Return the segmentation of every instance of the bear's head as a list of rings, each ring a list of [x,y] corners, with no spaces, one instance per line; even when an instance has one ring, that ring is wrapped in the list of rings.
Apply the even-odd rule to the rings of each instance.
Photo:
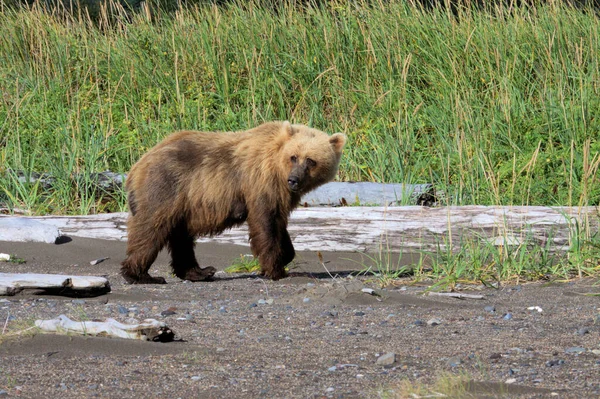
[[[302,195],[321,185],[333,180],[337,172],[343,148],[346,142],[346,136],[342,133],[336,133],[330,136],[324,132],[302,125],[293,125],[286,121],[282,123],[281,128],[285,139],[281,151],[282,161],[287,167],[287,181],[289,189],[293,192]]]

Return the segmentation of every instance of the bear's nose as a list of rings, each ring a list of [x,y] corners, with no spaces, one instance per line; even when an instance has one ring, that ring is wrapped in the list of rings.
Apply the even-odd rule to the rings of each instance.
[[[290,189],[294,191],[298,189],[298,179],[295,177],[289,177],[288,180],[288,184],[290,188]]]

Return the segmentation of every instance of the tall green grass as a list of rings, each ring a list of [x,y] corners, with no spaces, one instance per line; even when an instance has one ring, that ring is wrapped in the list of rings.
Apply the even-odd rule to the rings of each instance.
[[[330,2],[319,8],[282,7],[277,14],[252,3],[216,7],[204,6],[169,14],[147,9],[129,19],[114,9],[109,23],[108,10],[96,25],[83,14],[71,17],[33,10],[4,10],[0,16],[0,202],[37,213],[79,213],[125,209],[124,195],[108,201],[99,198],[82,176],[104,170],[126,172],[139,157],[171,131],[179,129],[241,130],[268,120],[285,119],[308,124],[330,132],[345,131],[350,140],[342,162],[339,179],[436,184],[449,204],[586,205],[600,203],[600,187],[598,183],[600,114],[600,23],[594,13],[554,5],[527,9],[464,12],[459,18],[440,10],[427,12],[400,0],[364,5],[359,2]],[[60,182],[52,191],[15,179],[16,170],[49,172]]]

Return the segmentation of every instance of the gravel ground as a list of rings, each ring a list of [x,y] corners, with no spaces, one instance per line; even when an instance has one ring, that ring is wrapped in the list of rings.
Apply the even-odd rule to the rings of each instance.
[[[327,269],[335,278],[329,277],[313,252],[301,253],[292,277],[274,282],[247,275],[218,274],[214,282],[190,283],[169,277],[165,286],[127,286],[117,272],[126,247],[124,243],[77,238],[63,245],[0,242],[0,252],[11,253],[27,260],[26,264],[0,263],[0,272],[22,273],[29,272],[108,276],[113,292],[97,298],[72,298],[26,293],[0,300],[0,397],[121,398],[327,398],[399,398],[402,381],[428,384],[444,373],[464,374],[473,382],[468,385],[473,397],[584,398],[600,396],[600,297],[586,294],[600,293],[598,280],[581,280],[559,284],[529,284],[496,289],[471,287],[463,292],[484,295],[484,300],[423,296],[426,285],[411,285],[411,280],[399,281],[395,287],[380,290],[377,279],[349,276],[348,272],[363,268],[360,254],[324,253]],[[156,343],[120,339],[42,334],[31,329],[15,335],[38,319],[53,319],[62,313],[77,321],[113,318],[125,323],[151,318],[166,322],[175,332],[178,342]],[[244,247],[204,244],[197,246],[201,263],[223,269],[235,258],[249,251]],[[163,253],[150,273],[168,276],[167,257]],[[88,262],[101,257],[111,258],[93,267]],[[360,291],[364,288],[375,288],[376,296]],[[543,312],[527,309],[538,305]]]

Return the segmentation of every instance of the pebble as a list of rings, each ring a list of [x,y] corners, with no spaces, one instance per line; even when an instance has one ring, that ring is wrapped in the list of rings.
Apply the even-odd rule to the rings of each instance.
[[[582,335],[589,334],[590,332],[589,328],[581,328],[577,330],[576,334],[578,335]]]
[[[437,318],[433,318],[427,321],[427,323],[428,326],[434,326],[439,325],[441,324],[441,320]]]
[[[267,304],[266,303],[266,301],[264,299],[260,299],[256,302],[261,305]]]
[[[365,314],[365,313],[361,311],[357,311],[353,314],[356,316],[364,316]]]
[[[221,353],[221,352],[225,352],[226,350],[225,348],[219,347],[216,349],[216,352]]]
[[[545,363],[546,367],[551,367],[561,365],[565,363],[564,360],[560,359],[554,359],[549,361],[548,361]]]
[[[326,392],[330,393],[335,391],[336,390],[332,387],[328,387],[326,390]]]
[[[222,306],[219,308],[219,312],[222,313],[227,313],[226,307],[225,306]]]
[[[310,298],[306,297],[307,298],[303,298],[303,302],[305,303],[309,303],[310,302]]]
[[[415,320],[413,323],[413,325],[417,326],[421,326],[426,325],[424,324],[426,323],[421,320]]]
[[[486,312],[494,313],[496,309],[495,310],[495,306],[491,305],[489,306],[485,306],[484,309]]]
[[[121,305],[118,305],[117,309],[120,314],[128,314],[129,312],[129,310]]]
[[[337,366],[331,366],[333,367],[329,367],[328,370],[328,371],[333,372],[337,370]]]
[[[198,381],[202,379],[202,376],[195,375],[197,376],[193,376],[189,378],[193,381]]]
[[[257,303],[253,303],[248,306],[251,308],[253,308],[258,306]]]
[[[450,367],[456,367],[462,363],[462,360],[458,357],[453,357],[449,359],[448,360],[447,362]]]
[[[578,354],[586,352],[586,349],[582,347],[572,347],[565,349],[565,353],[574,353]]]
[[[600,355],[600,350],[596,349],[590,351],[595,355]]]
[[[507,379],[505,382],[505,384],[513,384],[517,382],[517,379],[515,378],[509,378],[511,379]]]
[[[390,352],[381,356],[380,355],[376,361],[377,366],[378,365],[383,365],[381,366],[391,365],[395,363],[396,361],[396,354],[392,352]]]
[[[86,301],[82,299],[75,299],[71,301],[73,304],[82,305],[86,303]]]
[[[513,317],[511,313],[506,313],[503,317],[504,320],[511,320]]]
[[[0,390],[0,396],[8,396],[8,392],[4,390]]]
[[[166,310],[161,312],[161,314],[163,317],[172,316],[170,315],[175,315],[176,313],[175,311],[168,309]]]

